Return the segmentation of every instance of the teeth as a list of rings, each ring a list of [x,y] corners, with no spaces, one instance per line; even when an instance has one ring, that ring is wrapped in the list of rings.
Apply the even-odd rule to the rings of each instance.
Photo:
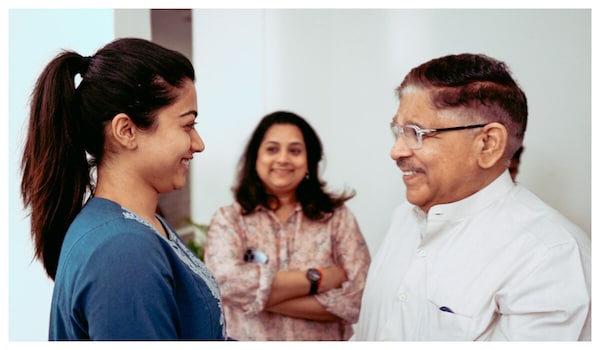
[[[405,171],[404,170],[403,175],[408,176],[410,176],[416,174],[416,172],[414,171]]]
[[[183,162],[184,165],[189,165],[190,161],[189,159],[184,159]]]

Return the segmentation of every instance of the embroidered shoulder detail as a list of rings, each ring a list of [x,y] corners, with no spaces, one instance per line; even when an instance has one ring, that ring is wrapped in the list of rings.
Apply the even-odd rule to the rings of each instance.
[[[124,217],[125,218],[134,220],[148,227],[154,231],[157,232],[156,229],[145,220],[136,214],[132,212],[127,210],[128,209],[123,208],[124,211],[122,213]]]

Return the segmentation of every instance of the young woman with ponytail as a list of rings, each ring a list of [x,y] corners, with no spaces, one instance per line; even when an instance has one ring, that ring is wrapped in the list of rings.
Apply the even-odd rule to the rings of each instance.
[[[23,154],[21,192],[25,206],[30,210],[32,235],[36,257],[42,262],[47,273],[55,282],[51,308],[49,340],[78,340],[223,339],[225,327],[219,292],[214,278],[206,268],[185,246],[172,228],[156,212],[159,194],[183,188],[193,155],[204,150],[204,144],[196,130],[197,102],[194,84],[195,74],[190,61],[181,54],[142,39],[126,38],[112,41],[89,58],[72,51],[63,51],[46,66],[38,79],[32,95],[29,126]]]

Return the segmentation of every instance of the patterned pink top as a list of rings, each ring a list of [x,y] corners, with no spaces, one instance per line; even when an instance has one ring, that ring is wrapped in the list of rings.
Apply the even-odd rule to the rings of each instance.
[[[284,225],[272,211],[260,206],[250,215],[242,216],[240,204],[235,203],[217,210],[210,224],[205,249],[205,263],[216,277],[222,297],[228,336],[238,340],[348,340],[352,334],[352,324],[357,321],[368,268],[371,260],[368,248],[354,216],[346,206],[338,207],[334,213],[319,221],[311,220],[304,216],[299,203]],[[323,322],[291,317],[263,310],[268,299],[273,278],[278,270],[302,270],[314,267],[327,267],[333,265],[344,268],[348,279],[340,288],[321,293],[315,296],[325,309],[341,318],[341,322]],[[268,254],[267,264],[246,263],[242,257],[248,248],[258,249]]]

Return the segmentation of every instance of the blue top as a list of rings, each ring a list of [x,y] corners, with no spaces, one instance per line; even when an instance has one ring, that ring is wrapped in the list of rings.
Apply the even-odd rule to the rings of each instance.
[[[203,263],[190,252],[168,224],[160,219],[169,235],[169,240],[164,238],[146,221],[134,213],[109,200],[92,198],[87,203],[70,226],[62,246],[56,277],[51,307],[49,340],[159,340],[194,339],[219,340],[224,339],[224,321],[219,293],[216,282]]]

